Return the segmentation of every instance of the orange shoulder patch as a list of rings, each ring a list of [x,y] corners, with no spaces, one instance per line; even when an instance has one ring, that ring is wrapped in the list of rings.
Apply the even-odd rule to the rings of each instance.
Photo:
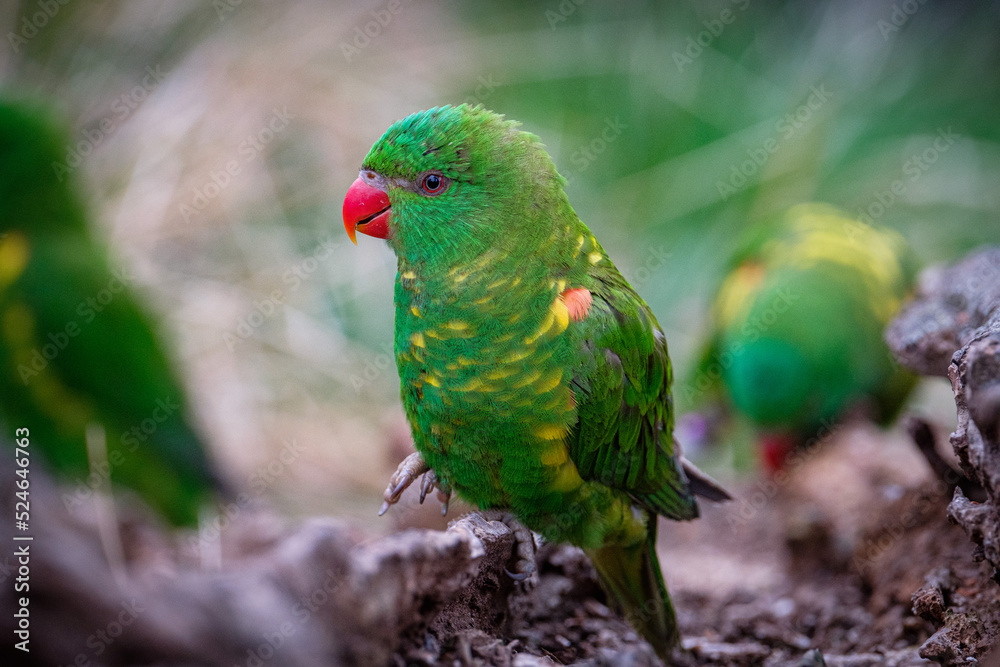
[[[582,320],[587,316],[592,304],[592,296],[589,290],[582,288],[571,288],[563,291],[561,295],[567,308],[568,314],[571,321],[577,322]]]

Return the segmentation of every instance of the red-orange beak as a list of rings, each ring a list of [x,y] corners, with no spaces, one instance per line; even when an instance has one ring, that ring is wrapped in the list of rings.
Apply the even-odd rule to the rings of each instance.
[[[346,232],[356,246],[356,231],[373,237],[387,239],[389,235],[388,219],[391,213],[391,204],[385,192],[366,183],[360,176],[350,187],[345,197],[343,208],[343,215]]]

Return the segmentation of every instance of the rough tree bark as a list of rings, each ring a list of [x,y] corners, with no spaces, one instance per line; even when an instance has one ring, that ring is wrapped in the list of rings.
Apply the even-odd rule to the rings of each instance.
[[[958,488],[948,508],[948,516],[965,530],[975,545],[974,559],[988,563],[994,582],[1000,584],[1000,381],[1000,248],[990,248],[974,253],[952,267],[929,270],[923,276],[917,297],[888,328],[886,337],[890,347],[901,363],[918,372],[931,375],[946,375],[951,381],[957,407],[957,428],[951,436],[951,443],[965,475],[984,489],[985,502],[973,502]],[[924,657],[945,661],[961,652],[980,628],[982,619],[966,614],[945,614],[946,578],[937,573],[929,576],[927,585],[914,595],[915,611],[926,618],[935,618],[945,626],[926,642],[921,652]]]

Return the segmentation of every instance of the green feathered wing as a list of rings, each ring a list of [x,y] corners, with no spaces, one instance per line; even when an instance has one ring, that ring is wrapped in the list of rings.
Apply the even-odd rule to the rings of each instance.
[[[591,271],[596,280],[591,311],[579,324],[583,337],[582,362],[572,381],[580,418],[570,437],[570,455],[584,479],[598,481],[627,494],[643,510],[646,532],[644,540],[630,544],[610,544],[587,551],[612,599],[662,656],[679,641],[675,614],[661,574],[656,553],[657,514],[677,520],[694,519],[699,511],[674,449],[672,436],[673,416],[670,388],[672,376],[665,338],[648,307],[613,267],[601,267]]]
[[[583,479],[598,481],[628,494],[635,502],[660,515],[680,520],[697,517],[697,507],[674,451],[671,389],[672,375],[666,340],[650,310],[612,265],[592,269],[596,283],[593,293],[593,305],[585,318],[578,323],[582,341],[581,360],[572,382],[578,408],[578,421],[570,436],[570,455]]]

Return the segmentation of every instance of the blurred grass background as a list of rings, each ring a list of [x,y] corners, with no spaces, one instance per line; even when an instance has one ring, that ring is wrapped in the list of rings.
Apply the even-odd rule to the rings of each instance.
[[[0,73],[4,94],[49,99],[73,130],[62,168],[80,183],[121,264],[135,272],[137,288],[163,316],[204,430],[236,480],[291,513],[335,513],[372,519],[387,475],[408,446],[391,355],[393,256],[383,244],[364,238],[353,248],[342,231],[340,202],[368,149],[391,122],[417,110],[445,103],[477,102],[516,119],[543,139],[569,184],[570,200],[656,313],[668,336],[679,379],[692,364],[718,274],[746,228],[799,201],[822,200],[903,232],[925,263],[953,260],[979,244],[997,242],[1000,225],[1000,2],[988,2],[610,2],[562,0],[495,4],[420,1],[263,3],[250,0],[103,2],[28,0],[0,8]],[[929,392],[943,398],[942,419],[954,419],[945,384]]]

